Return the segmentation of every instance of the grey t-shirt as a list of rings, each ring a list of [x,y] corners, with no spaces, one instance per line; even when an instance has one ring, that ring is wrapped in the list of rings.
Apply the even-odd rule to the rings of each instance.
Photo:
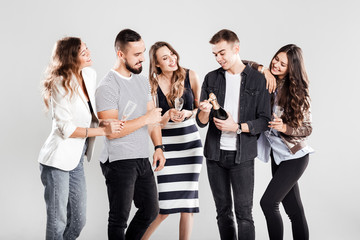
[[[127,120],[134,119],[146,114],[147,110],[147,104],[151,99],[151,91],[149,83],[146,77],[137,74],[133,74],[128,78],[121,76],[118,72],[111,70],[101,81],[96,91],[96,107],[98,112],[115,109],[118,110],[118,119],[122,119],[122,114],[126,105],[129,100],[137,104],[136,109]],[[122,160],[140,158],[147,158],[149,155],[149,140],[147,126],[145,126],[123,137],[110,140],[104,137],[104,148],[100,156],[100,161],[104,163],[108,158],[110,162],[118,160]]]

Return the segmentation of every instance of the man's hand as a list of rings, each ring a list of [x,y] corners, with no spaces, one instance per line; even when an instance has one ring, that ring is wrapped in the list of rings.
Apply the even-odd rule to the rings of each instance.
[[[201,102],[200,101],[199,108],[201,111],[209,113],[211,111],[212,105],[208,100],[205,100]]]
[[[156,167],[154,171],[159,171],[163,169],[165,164],[166,160],[163,154],[163,152],[160,148],[156,149],[153,155],[153,167]],[[157,163],[159,163],[158,165],[157,167]]]
[[[217,118],[214,117],[213,120],[216,126],[219,130],[224,131],[236,132],[238,128],[238,124],[235,122],[234,121],[230,113],[228,112],[227,111],[228,117],[226,120],[221,120]]]
[[[160,108],[154,108],[150,110],[146,113],[146,119],[145,121],[146,125],[153,125],[159,123],[161,120],[161,113],[162,109]]]

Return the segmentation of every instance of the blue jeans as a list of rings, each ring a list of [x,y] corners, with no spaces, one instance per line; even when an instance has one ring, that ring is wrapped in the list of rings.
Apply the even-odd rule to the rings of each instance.
[[[237,238],[235,223],[232,209],[233,201],[234,201],[235,216],[237,221],[238,237],[239,240],[255,240],[255,232],[252,214],[254,181],[254,161],[252,160],[236,164],[235,159],[236,151],[228,151],[220,150],[220,161],[215,161],[207,159],[207,168],[209,181],[216,207],[217,215],[217,221],[221,239],[224,240],[236,240]],[[233,199],[231,195],[231,188],[233,192]]]
[[[110,208],[108,222],[108,240],[121,240],[125,239],[130,240],[140,240],[148,227],[157,216],[159,212],[157,189],[153,172],[148,158],[142,158],[138,159],[118,160],[110,163],[109,161],[100,164],[102,169],[104,177],[105,175]],[[138,209],[135,215],[127,228],[127,223],[132,203],[134,199],[134,204]],[[126,227],[127,229],[125,234]]]
[[[40,164],[41,178],[43,184],[45,188],[44,196],[46,205],[47,213],[46,236],[46,240],[63,240],[61,239],[69,240],[76,239],[79,235],[85,224],[86,218],[86,186],[83,165],[84,154],[85,154],[87,147],[87,142],[86,140],[80,162],[76,168],[70,171],[66,171]]]

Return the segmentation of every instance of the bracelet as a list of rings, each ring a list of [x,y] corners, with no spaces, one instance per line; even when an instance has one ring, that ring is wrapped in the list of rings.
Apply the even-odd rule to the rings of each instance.
[[[85,128],[86,130],[85,138],[89,137],[88,136],[88,128]]]

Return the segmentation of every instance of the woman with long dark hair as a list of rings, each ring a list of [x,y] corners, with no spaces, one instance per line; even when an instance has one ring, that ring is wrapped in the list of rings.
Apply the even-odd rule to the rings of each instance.
[[[101,122],[99,128],[95,106],[94,97],[96,82],[96,72],[88,67],[92,65],[90,53],[85,43],[78,38],[72,37],[67,37],[58,41],[55,45],[50,63],[46,72],[46,77],[42,84],[44,102],[47,109],[52,108],[52,130],[40,152],[38,160],[40,164],[41,179],[45,189],[44,195],[47,212],[46,239],[76,239],[85,225],[86,215],[86,188],[83,164],[85,154],[89,162],[91,157],[94,145],[95,136],[109,135],[120,131],[122,126],[121,122],[117,120]]]
[[[179,239],[185,240],[190,238],[193,222],[193,213],[199,212],[198,191],[198,181],[203,159],[202,146],[199,133],[193,118],[198,108],[198,101],[200,93],[200,87],[198,78],[195,72],[184,68],[179,65],[179,55],[169,43],[163,42],[156,42],[151,48],[149,53],[150,57],[150,64],[149,79],[153,95],[158,95],[159,107],[162,108],[162,139],[165,149],[164,155],[166,159],[165,167],[162,171],[157,173],[160,212],[158,216],[150,226],[144,235],[142,239],[149,239],[151,235],[163,220],[167,218],[169,214],[180,213]],[[175,106],[180,97],[183,99],[183,103],[182,110],[176,110]]]
[[[309,82],[305,69],[302,54],[302,50],[294,44],[289,44],[279,49],[273,57],[269,67],[271,73],[275,76],[277,83],[277,87],[272,99],[272,106],[274,119],[269,123],[270,130],[262,133],[258,141],[258,149],[259,153],[258,158],[267,162],[271,158],[272,174],[273,176],[260,202],[263,211],[267,222],[269,236],[271,240],[279,240],[283,239],[283,224],[279,209],[280,201],[283,205],[285,210],[291,221],[293,237],[295,239],[309,239],[309,234],[308,227],[300,195],[298,181],[307,167],[309,159],[309,155],[314,150],[306,144],[306,138],[312,133],[309,88],[308,89]]]

